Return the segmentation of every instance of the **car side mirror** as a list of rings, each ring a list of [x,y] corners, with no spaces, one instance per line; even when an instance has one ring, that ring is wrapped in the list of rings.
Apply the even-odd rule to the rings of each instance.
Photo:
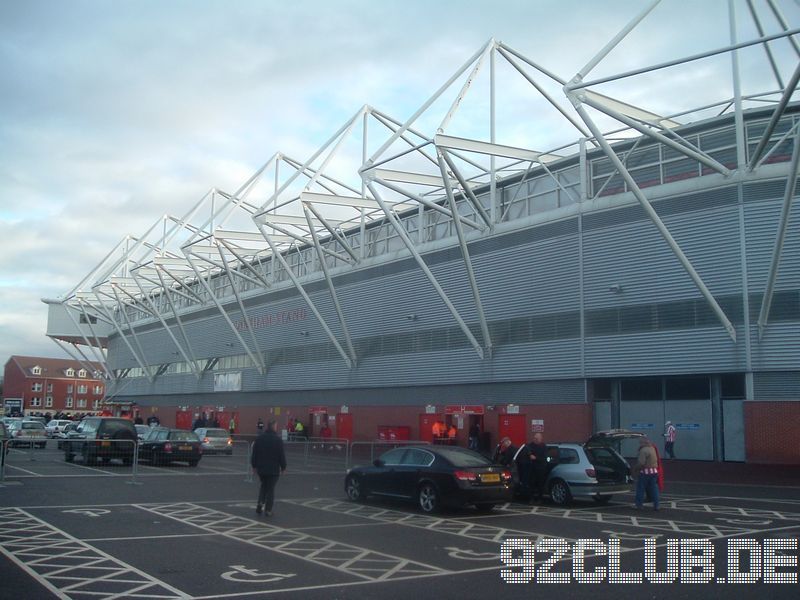
[[[375,459],[372,464],[376,467],[383,467],[385,464],[383,460],[379,459]]]

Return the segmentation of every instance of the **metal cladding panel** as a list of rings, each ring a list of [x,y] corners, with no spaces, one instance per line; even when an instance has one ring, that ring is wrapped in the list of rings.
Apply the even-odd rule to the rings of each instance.
[[[749,204],[745,205],[745,221],[747,252],[748,284],[750,292],[764,292],[772,261],[782,206],[782,199]],[[775,286],[775,290],[800,288],[800,198],[796,197],[793,201],[780,263]]]
[[[758,329],[755,323],[751,328],[753,370],[800,370],[800,324],[796,321],[788,323],[782,322],[769,322],[762,338],[758,340]],[[800,400],[800,395],[796,398]]]
[[[621,336],[588,338],[585,345],[586,377],[632,376],[662,374],[682,374],[741,371],[745,370],[745,349],[743,343],[735,344],[721,326],[717,328],[701,329],[690,331],[675,331]]]
[[[795,370],[789,371],[759,372],[754,373],[753,378],[755,401],[763,401],[800,400],[800,371],[795,364]]]
[[[587,309],[675,300],[699,295],[698,289],[667,243],[651,221],[638,221],[633,223],[621,223],[617,227],[592,230],[585,233],[584,248],[585,305]],[[712,211],[695,212],[665,219],[665,224],[713,294],[718,295],[741,290],[738,219],[735,209],[720,209]],[[619,286],[622,293],[611,291],[612,286]]]

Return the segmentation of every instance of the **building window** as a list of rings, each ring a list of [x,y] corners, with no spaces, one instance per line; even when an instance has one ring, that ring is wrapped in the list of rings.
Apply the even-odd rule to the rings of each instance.
[[[48,383],[47,386],[47,392],[52,392],[53,390],[53,385],[52,383]]]
[[[98,410],[100,407],[100,400],[94,400],[93,403],[93,408],[94,410]]]
[[[78,393],[81,394],[86,394],[88,390],[88,386],[86,384],[82,384],[78,386]]]
[[[73,377],[75,374],[75,372],[73,368],[70,368],[66,369],[65,373],[67,377]]]
[[[87,371],[84,369],[82,369],[78,371],[78,377],[83,378],[85,378],[87,375]]]
[[[68,408],[72,408],[73,406],[73,400],[72,396],[67,396],[65,400],[65,407]]]
[[[74,386],[73,384],[69,384],[67,387],[67,392],[69,393],[73,393],[74,391]]]
[[[40,366],[34,366],[32,369],[32,374],[36,375],[40,375],[42,372],[42,370]]]
[[[103,386],[101,385],[96,385],[95,387],[94,385],[93,391],[94,395],[102,395],[103,393]]]
[[[38,392],[42,391],[43,387],[41,382],[36,382],[32,384],[32,391],[34,392]]]
[[[87,402],[85,398],[79,398],[77,402],[77,407],[80,408],[86,408],[87,404]]]
[[[53,397],[51,396],[47,396],[45,399],[45,407],[47,408],[51,408],[53,405]]]
[[[41,407],[41,398],[39,397],[35,397],[31,398],[31,407]]]

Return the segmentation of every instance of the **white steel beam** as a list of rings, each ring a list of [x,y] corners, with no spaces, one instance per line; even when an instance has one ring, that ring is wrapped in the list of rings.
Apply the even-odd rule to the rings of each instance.
[[[354,366],[353,362],[338,341],[314,303],[304,288],[281,252],[279,252],[271,240],[270,234],[265,231],[265,226],[260,224],[258,225],[267,241],[273,249],[273,256],[276,257],[286,271],[288,276],[315,316],[328,337],[335,347],[349,368]]]
[[[791,163],[786,184],[782,208],[772,256],[771,264],[763,297],[758,321],[759,333],[759,338],[762,338],[768,323],[769,314],[774,293],[774,289],[778,274],[790,217],[792,203],[794,199],[797,179],[800,169],[800,132],[794,137],[794,146]]]
[[[564,157],[557,155],[540,152],[527,149],[492,143],[472,139],[462,138],[441,134],[437,134],[434,138],[434,142],[437,147],[473,152],[493,156],[497,156],[525,161],[529,161],[541,163],[552,162]]]
[[[567,92],[567,96],[572,102],[576,110],[602,148],[605,154],[626,182],[630,190],[634,195],[650,219],[654,224],[688,274],[734,342],[736,341],[736,330],[704,282],[656,212],[627,169],[584,108],[577,94]]]
[[[367,186],[383,209],[386,216],[429,281],[434,288],[479,356],[483,359],[485,355],[484,350],[458,312],[441,286],[433,273],[432,273],[405,230],[397,220],[397,216],[392,212],[389,205],[384,203],[373,181],[368,179]]]
[[[449,179],[446,175],[447,171],[447,165],[440,151],[438,155],[440,168],[442,172],[445,182],[447,196],[453,216],[453,220],[459,244],[467,273],[468,279],[472,292],[484,341],[484,345],[487,357],[491,359],[493,346],[485,315],[482,304],[480,293],[462,226],[460,217],[452,189],[449,184]]]

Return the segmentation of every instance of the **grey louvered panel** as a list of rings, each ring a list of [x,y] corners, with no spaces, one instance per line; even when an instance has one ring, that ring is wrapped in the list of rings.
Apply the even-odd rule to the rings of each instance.
[[[653,224],[649,221],[585,233],[584,245],[585,305],[590,308],[671,300],[699,295],[696,286]],[[738,219],[734,210],[697,213],[666,219],[669,230],[713,294],[720,295],[741,290]],[[623,294],[617,294],[610,292],[611,285],[621,285]]]
[[[748,283],[751,292],[763,291],[766,285],[773,254],[782,203],[777,201],[745,206],[747,243]],[[800,199],[794,199],[775,289],[795,289],[800,287]]]
[[[800,369],[795,368],[795,370],[762,372],[756,372],[753,376],[755,401],[785,400],[797,401],[800,397]]]
[[[758,339],[758,328],[754,326],[751,328],[753,349],[753,370],[800,370],[800,322],[769,322],[761,340]]]
[[[587,377],[631,376],[661,374],[682,374],[740,371],[745,369],[744,344],[735,345],[721,328],[608,337],[587,338],[585,350]]]

